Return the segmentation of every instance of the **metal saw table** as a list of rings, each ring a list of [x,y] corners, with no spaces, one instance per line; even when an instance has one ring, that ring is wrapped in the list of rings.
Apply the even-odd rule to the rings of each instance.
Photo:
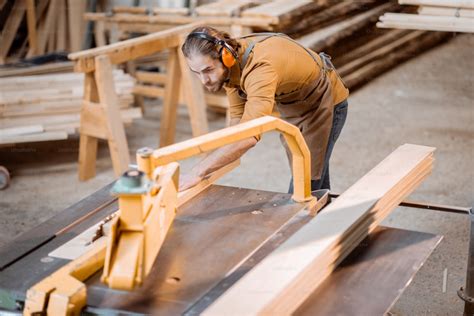
[[[100,271],[86,282],[88,288],[87,305],[83,313],[102,314],[125,314],[198,315],[229,287],[270,252],[312,218],[301,210],[301,205],[293,202],[288,194],[213,185],[180,208],[148,278],[140,289],[132,292],[112,290],[99,282]],[[329,315],[342,314],[365,315],[381,315],[387,312],[443,237],[430,234],[383,227],[380,227],[360,244],[307,300],[298,310],[298,315]],[[110,184],[26,233],[0,249],[0,309],[21,312],[27,290],[36,283],[67,263],[68,260],[49,257],[49,253],[117,210],[117,200],[109,194]]]

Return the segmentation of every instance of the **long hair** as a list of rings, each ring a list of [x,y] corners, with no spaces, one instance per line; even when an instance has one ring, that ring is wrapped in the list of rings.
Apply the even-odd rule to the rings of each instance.
[[[208,55],[213,59],[220,59],[219,50],[220,52],[221,47],[207,40],[201,38],[193,37],[188,35],[186,39],[181,48],[184,55],[187,58],[195,54]],[[218,39],[223,40],[237,52],[237,51],[240,46],[240,44],[227,33],[208,26],[200,27],[194,29],[191,33],[196,32],[203,32],[209,35]]]

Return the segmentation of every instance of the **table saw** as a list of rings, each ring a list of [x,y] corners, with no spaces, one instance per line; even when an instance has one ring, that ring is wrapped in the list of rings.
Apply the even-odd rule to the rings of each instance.
[[[136,275],[145,275],[136,272],[129,291],[125,282],[113,287],[106,271],[110,257],[108,248],[105,260],[93,257],[98,268],[93,274],[82,276],[87,292],[79,313],[88,314],[126,314],[199,315],[252,269],[313,218],[315,212],[323,210],[328,201],[328,191],[308,192],[306,168],[293,168],[293,178],[303,180],[295,183],[295,194],[288,194],[214,185],[210,185],[178,207],[174,219],[170,220],[165,238],[144,279],[137,279]],[[430,234],[383,227],[378,227],[368,235],[306,299],[294,313],[300,315],[374,315],[386,313],[443,237]],[[110,194],[111,190],[116,192],[119,179],[14,240],[0,250],[0,308],[5,311],[21,313],[31,301],[31,290],[75,261],[54,254],[108,218],[118,223],[130,201],[130,196],[119,195],[118,199]],[[298,131],[288,130],[272,117],[259,122],[237,127],[241,139],[276,128],[298,140]],[[140,170],[151,173],[155,166],[147,163],[151,153],[143,150],[137,158]],[[221,146],[223,142],[214,142],[204,135],[205,140],[196,147],[198,153]],[[164,155],[177,160],[196,153],[188,147],[179,145],[182,154]],[[159,197],[165,186],[163,182],[154,193],[152,185],[145,194]],[[86,244],[98,245],[111,236],[98,236]],[[51,296],[55,288],[62,286],[60,280],[42,295]],[[165,208],[172,201],[159,198],[159,208]],[[169,184],[176,174],[175,166],[168,175]],[[137,269],[144,269],[147,258],[137,258],[143,265]],[[119,194],[130,194],[130,189],[120,188]],[[299,159],[304,164],[309,163],[304,154]],[[235,134],[229,131],[224,137],[230,137]],[[47,297],[42,308],[48,308]],[[120,207],[119,215],[113,216]],[[172,187],[176,189],[176,178]],[[130,233],[138,232],[135,227]]]

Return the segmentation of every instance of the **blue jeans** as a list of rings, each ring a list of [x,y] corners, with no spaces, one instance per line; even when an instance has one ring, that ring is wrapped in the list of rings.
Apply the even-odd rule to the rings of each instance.
[[[327,150],[326,151],[323,169],[320,179],[315,180],[311,180],[311,191],[322,189],[330,189],[330,181],[329,164],[331,155],[335,144],[341,132],[346,120],[348,108],[348,104],[347,99],[335,106],[334,111],[332,127],[329,138]],[[291,178],[290,186],[288,193],[293,193],[293,178]]]

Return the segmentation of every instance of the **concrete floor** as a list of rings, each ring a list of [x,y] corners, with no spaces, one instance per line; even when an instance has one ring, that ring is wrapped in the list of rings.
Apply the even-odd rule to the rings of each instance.
[[[351,95],[348,120],[334,151],[331,164],[333,192],[342,192],[401,144],[412,143],[437,147],[435,171],[409,199],[435,203],[471,207],[474,202],[474,35],[462,35],[454,38],[449,42],[414,59],[385,74]],[[0,149],[0,162],[11,170],[13,177],[11,185],[6,191],[0,191],[0,246],[7,243],[17,235],[31,228],[114,180],[106,143],[101,145],[97,167],[97,177],[85,183],[77,182],[77,139],[66,141]],[[415,209],[398,208],[384,221],[385,225],[443,235],[444,239],[417,274],[407,289],[390,312],[397,315],[460,315],[464,306],[457,297],[456,290],[465,283],[469,226],[467,216]],[[283,192],[287,190],[290,174],[285,155],[276,134],[264,135],[261,142],[244,157],[239,168],[219,181],[221,184]],[[147,145],[152,147],[158,144],[159,106],[147,106],[146,118],[135,122],[127,131],[132,159],[137,148]],[[180,109],[178,125],[178,140],[188,139],[191,133],[185,109]],[[224,127],[223,116],[209,113],[210,125],[213,130]],[[442,292],[443,272],[446,268],[448,273],[446,294]],[[194,161],[184,161],[182,170],[187,170]]]

